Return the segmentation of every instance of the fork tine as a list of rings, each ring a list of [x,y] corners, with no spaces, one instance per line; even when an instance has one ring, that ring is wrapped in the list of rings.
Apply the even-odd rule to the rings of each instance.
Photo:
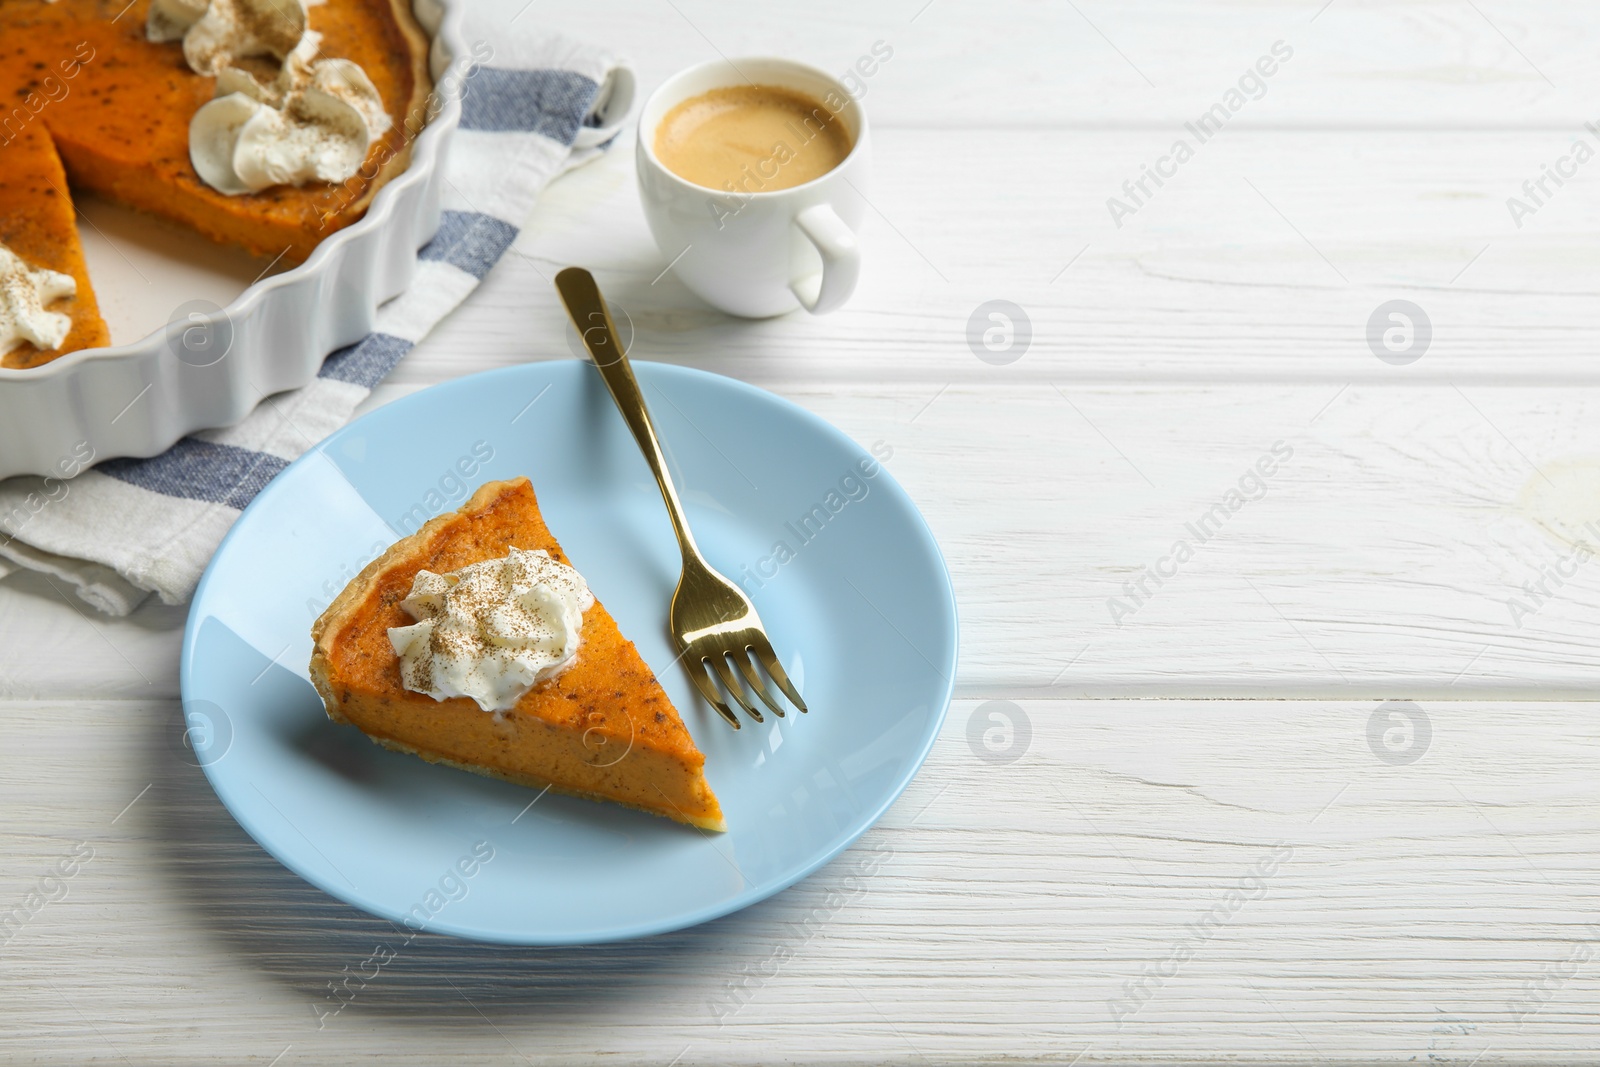
[[[752,639],[751,648],[768,673],[797,708],[804,714],[809,710],[788,678],[764,634],[758,634]]]
[[[714,681],[710,678],[705,669],[706,661],[702,661],[698,664],[691,663],[686,664],[687,672],[691,680],[702,695],[725,720],[736,730],[741,728],[741,724],[734,712],[725,703],[718,692]]]
[[[764,722],[763,716],[745,696],[743,689],[727,663],[726,654],[719,654],[708,661],[730,694],[739,705],[758,722]]]
[[[785,717],[785,712],[782,706],[772,695],[762,680],[759,672],[749,658],[749,653],[747,649],[730,653],[731,658],[739,668],[752,691],[779,717]]]

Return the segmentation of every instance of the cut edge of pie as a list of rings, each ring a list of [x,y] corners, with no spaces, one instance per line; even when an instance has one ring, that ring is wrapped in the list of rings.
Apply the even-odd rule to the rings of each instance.
[[[400,606],[420,568],[442,574],[482,560],[503,557],[512,546],[527,550],[543,549],[559,562],[571,564],[543,521],[530,482],[519,478],[482,485],[460,510],[436,517],[374,559],[334,600],[312,627],[311,677],[333,722],[356,726],[378,745],[435,763],[524,786],[614,803],[715,832],[727,829],[721,808],[703,773],[704,758],[653,673],[598,600],[584,613],[577,659],[559,674],[533,687],[506,713],[485,712],[470,698],[439,700],[401,686],[399,660],[388,640],[388,628],[414,622]]]
[[[0,242],[30,266],[71,276],[77,291],[47,306],[44,311],[66,315],[72,323],[60,347],[44,350],[24,339],[0,353],[0,369],[23,370],[41,366],[77,349],[109,346],[110,338],[89,277],[64,169],[53,140],[37,125],[25,127],[0,149],[5,181],[0,182]]]

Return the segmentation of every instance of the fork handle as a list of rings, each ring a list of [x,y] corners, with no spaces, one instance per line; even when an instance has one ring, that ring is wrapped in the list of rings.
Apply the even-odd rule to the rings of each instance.
[[[646,403],[629,361],[617,338],[616,328],[592,274],[581,267],[568,267],[557,274],[555,284],[571,319],[620,412],[639,446],[658,484],[685,560],[703,561],[689,528],[674,484],[667,470],[662,450]]]

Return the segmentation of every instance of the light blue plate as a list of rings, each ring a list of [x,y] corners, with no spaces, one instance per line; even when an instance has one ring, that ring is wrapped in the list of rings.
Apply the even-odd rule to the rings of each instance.
[[[910,782],[936,738],[950,698],[957,654],[956,608],[943,559],[919,512],[871,453],[801,407],[725,377],[659,364],[635,364],[698,540],[710,562],[748,590],[811,712],[731,731],[696,694],[672,650],[665,620],[680,561],[657,488],[598,376],[586,362],[535,363],[460,379],[399,400],[358,420],[288,467],[242,514],[200,583],[186,629],[181,668],[184,707],[197,757],[226,807],[263,847],[310,883],[353,905],[410,927],[511,944],[582,944],[644,936],[697,924],[761,901],[822,866],[873,824]],[[571,559],[659,676],[707,758],[706,773],[723,806],[730,830],[716,835],[605,804],[534,792],[377,748],[354,728],[332,725],[307,677],[311,622],[367,561],[430,516],[457,507],[480,482],[528,475],[547,521]]]

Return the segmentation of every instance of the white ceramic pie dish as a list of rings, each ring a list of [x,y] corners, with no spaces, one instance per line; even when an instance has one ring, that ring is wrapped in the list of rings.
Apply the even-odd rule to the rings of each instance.
[[[158,455],[188,433],[237,423],[267,396],[310,383],[328,353],[370,333],[378,306],[407,288],[417,266],[416,251],[434,235],[439,225],[443,159],[461,115],[461,77],[444,77],[454,62],[469,55],[461,31],[461,0],[412,0],[417,19],[431,38],[430,66],[435,85],[432,118],[413,142],[409,165],[378,192],[362,219],[324,239],[304,264],[254,283],[211,320],[172,323],[130,345],[76,351],[28,371],[0,368],[0,479],[20,474],[63,475],[72,456],[83,456],[85,441],[96,459]],[[232,334],[224,355],[212,358],[184,344],[184,331],[196,329]]]

